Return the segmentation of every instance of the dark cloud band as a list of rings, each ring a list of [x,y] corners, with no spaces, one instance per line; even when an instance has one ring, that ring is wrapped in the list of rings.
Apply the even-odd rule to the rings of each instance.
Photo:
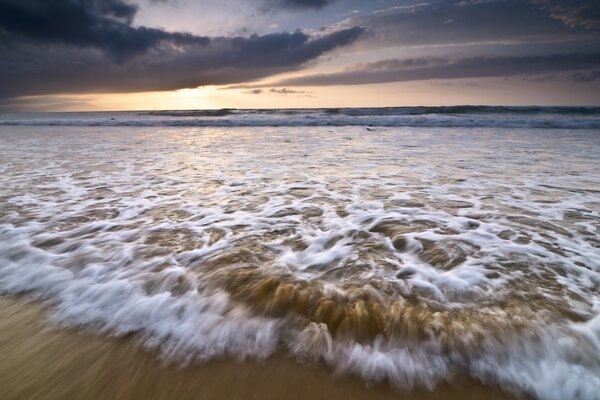
[[[183,33],[172,33],[159,29],[132,26],[133,19],[137,11],[136,7],[121,0],[0,0],[0,29],[8,35],[7,40],[14,41],[29,41],[40,44],[61,44],[102,49],[120,60],[142,53],[165,41],[179,45],[192,43],[207,44],[210,39]]]
[[[80,49],[62,45],[42,46],[38,45],[0,46],[0,53],[4,61],[0,61],[0,97],[60,93],[103,92],[127,92],[180,89],[197,87],[202,85],[238,83],[261,78],[286,71],[296,70],[325,53],[356,41],[363,33],[363,28],[356,27],[314,37],[302,32],[255,35],[248,37],[213,37],[208,44],[189,44],[183,47],[159,46],[126,62],[116,63],[97,49]]]
[[[392,59],[369,63],[358,64],[336,73],[309,75],[277,82],[277,86],[317,86],[374,84],[395,82],[442,79],[478,78],[524,75],[531,75],[544,73],[587,70],[600,68],[600,53],[592,54],[562,54],[535,56],[474,57],[454,59],[435,57],[429,57],[414,59]]]
[[[84,92],[124,92],[180,89],[210,84],[235,83],[264,77],[276,73],[297,69],[327,52],[355,41],[363,34],[363,28],[353,27],[314,37],[300,31],[238,37],[207,37],[132,25],[138,8],[122,0],[0,0],[0,97],[42,94]]]

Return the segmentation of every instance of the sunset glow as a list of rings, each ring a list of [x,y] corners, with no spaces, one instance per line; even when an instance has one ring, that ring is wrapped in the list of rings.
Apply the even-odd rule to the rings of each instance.
[[[486,400],[600,400],[600,0],[0,0],[0,400]]]
[[[544,0],[508,0],[422,3],[402,0],[361,1],[225,0],[220,2],[111,0],[106,7],[82,5],[86,2],[64,0],[64,9],[46,9],[48,2],[4,0],[0,3],[0,57],[11,62],[0,63],[0,111],[33,111],[307,107],[481,104],[600,105],[600,62],[597,11],[593,2],[568,2]],[[90,21],[88,28],[78,28],[71,16]],[[38,21],[53,20],[47,31],[41,32]],[[25,21],[16,27],[9,18]]]

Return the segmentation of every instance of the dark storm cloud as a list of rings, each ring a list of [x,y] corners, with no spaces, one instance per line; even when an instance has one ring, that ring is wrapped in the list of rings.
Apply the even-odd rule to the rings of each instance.
[[[132,25],[138,7],[122,0],[0,0],[0,97],[42,94],[84,92],[120,92],[166,90],[195,87],[208,84],[236,83],[268,76],[272,74],[297,69],[327,52],[355,41],[363,32],[362,28],[354,27],[316,36],[299,31],[240,37],[207,37]]]
[[[137,10],[135,6],[120,0],[0,0],[0,29],[9,34],[8,40],[21,40],[25,39],[42,44],[63,44],[84,47],[93,47],[101,49],[120,59],[125,59],[131,56],[142,53],[164,41],[179,45],[194,43],[208,44],[209,38],[183,33],[171,33],[163,30],[144,27],[135,27],[131,25]]]
[[[521,75],[525,76],[546,73],[595,69],[600,68],[600,53],[594,54],[562,54],[538,56],[476,57],[454,59],[438,57],[428,57],[413,59],[397,59],[383,60],[378,62],[357,64],[337,73],[318,74],[289,79],[278,82],[276,86],[316,86],[373,84],[393,82],[441,79],[504,77]],[[586,80],[582,77],[589,75],[581,75],[580,80]]]
[[[248,37],[219,37],[210,39],[209,43],[189,43],[182,47],[164,45],[151,48],[146,53],[119,64],[105,56],[103,50],[92,47],[83,49],[64,45],[0,45],[0,97],[60,93],[95,92],[127,92],[180,89],[212,84],[238,83],[265,77],[274,74],[298,69],[326,52],[353,42],[362,35],[364,29],[356,27],[314,37],[302,32],[255,35]]]
[[[475,0],[471,1],[437,1],[405,6],[388,7],[367,15],[353,17],[346,20],[341,25],[359,25],[368,28],[372,33],[370,41],[382,46],[410,46],[504,42],[559,41],[587,39],[598,40],[598,33],[591,29],[597,21],[598,10],[600,2],[586,1],[561,2],[540,0],[536,1],[516,0]]]

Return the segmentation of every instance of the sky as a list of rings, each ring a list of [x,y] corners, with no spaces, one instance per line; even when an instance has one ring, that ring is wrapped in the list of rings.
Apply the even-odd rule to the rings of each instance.
[[[548,0],[87,0],[0,0],[0,111],[78,111],[180,109],[322,107],[372,107],[473,104],[508,105],[600,105],[600,1]]]

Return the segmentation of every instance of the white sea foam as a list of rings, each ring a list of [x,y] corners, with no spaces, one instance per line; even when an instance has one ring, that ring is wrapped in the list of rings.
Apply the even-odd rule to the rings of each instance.
[[[70,128],[1,127],[0,138],[0,294],[27,294],[50,303],[56,323],[120,335],[135,333],[147,347],[159,349],[165,357],[186,362],[223,357],[264,358],[283,348],[296,358],[324,362],[340,372],[356,374],[368,380],[387,380],[400,388],[429,387],[464,375],[543,399],[597,399],[600,392],[600,176],[600,143],[597,131],[518,130],[392,129],[366,134],[363,128],[328,129]],[[311,307],[295,306],[300,288],[309,288]],[[359,321],[345,334],[340,327],[343,321]],[[380,312],[385,323],[378,328],[373,316]]]
[[[42,113],[0,114],[0,125],[51,126],[108,126],[169,127],[217,127],[328,126],[420,127],[465,127],[567,129],[600,129],[600,108],[594,107],[502,107],[480,106],[459,106],[457,107],[415,107],[343,109],[281,109],[263,110],[241,109],[177,111],[100,113]]]

